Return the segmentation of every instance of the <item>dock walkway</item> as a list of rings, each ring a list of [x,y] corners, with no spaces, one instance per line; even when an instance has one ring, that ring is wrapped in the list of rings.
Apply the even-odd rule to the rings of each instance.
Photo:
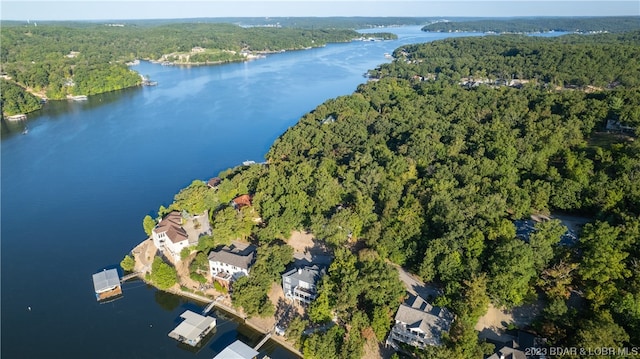
[[[125,283],[124,282],[135,277],[138,277],[143,273],[139,272],[133,272],[135,273],[131,273],[124,276],[120,279],[121,283]]]
[[[254,350],[259,351],[260,348],[271,338],[272,334],[272,333],[270,330],[266,335],[254,348]]]

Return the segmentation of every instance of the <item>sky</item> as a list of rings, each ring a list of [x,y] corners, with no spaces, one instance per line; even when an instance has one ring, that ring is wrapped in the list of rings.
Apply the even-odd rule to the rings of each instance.
[[[97,0],[71,1],[43,0],[39,1],[21,0],[0,1],[0,20],[109,20],[187,18],[206,17],[279,17],[312,16],[318,17],[333,16],[386,16],[431,17],[457,16],[464,17],[506,17],[529,16],[601,16],[640,15],[640,0],[609,1],[605,0],[565,0],[561,1],[547,0],[452,0],[448,1],[438,0],[338,0],[318,1],[296,0],[198,0],[192,1],[141,0],[135,1],[120,0],[102,1]]]

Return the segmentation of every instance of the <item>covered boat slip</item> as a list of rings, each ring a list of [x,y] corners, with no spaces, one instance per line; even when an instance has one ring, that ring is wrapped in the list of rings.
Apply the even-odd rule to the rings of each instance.
[[[109,269],[93,274],[93,281],[96,298],[98,301],[102,301],[106,299],[121,295],[122,294],[120,278],[116,269]]]
[[[216,319],[209,316],[203,316],[188,310],[187,310],[179,316],[185,320],[181,323],[172,331],[167,335],[170,337],[187,344],[194,346],[198,345],[204,336],[205,337],[216,325]]]
[[[212,359],[251,359],[256,358],[260,353],[237,339],[236,341],[227,347],[221,352]]]

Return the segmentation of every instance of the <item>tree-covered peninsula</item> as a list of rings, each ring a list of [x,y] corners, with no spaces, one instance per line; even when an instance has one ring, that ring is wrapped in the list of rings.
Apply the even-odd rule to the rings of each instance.
[[[350,41],[363,35],[348,29],[315,29],[254,27],[244,28],[236,25],[215,23],[177,23],[141,26],[127,23],[116,24],[73,23],[29,24],[3,23],[0,39],[2,46],[0,50],[0,68],[4,79],[15,86],[3,98],[3,110],[8,116],[20,111],[31,111],[39,107],[22,105],[29,96],[25,92],[56,100],[75,95],[89,95],[112,91],[142,84],[140,75],[127,67],[126,63],[139,59],[153,60],[181,64],[208,64],[247,60],[257,53],[274,52],[323,46],[328,43]],[[394,34],[371,34],[366,36],[392,38]]]
[[[397,48],[394,61],[372,71],[372,80],[351,95],[329,100],[301,119],[272,145],[264,165],[242,166],[222,172],[215,189],[198,180],[178,193],[170,207],[159,209],[160,217],[170,210],[211,213],[213,232],[194,249],[203,253],[234,238],[245,238],[261,246],[258,255],[259,271],[234,285],[234,303],[257,315],[271,315],[274,309],[267,296],[269,283],[277,281],[290,252],[282,241],[294,230],[309,230],[331,248],[335,257],[319,287],[318,298],[308,308],[307,317],[293,320],[286,335],[310,358],[360,358],[366,341],[384,341],[403,291],[392,264],[399,265],[443,290],[433,303],[452,309],[456,317],[443,345],[413,352],[419,358],[477,358],[493,349],[479,338],[474,326],[490,304],[511,309],[535,301],[542,303],[542,313],[526,329],[547,340],[548,346],[590,348],[640,346],[640,143],[636,138],[640,119],[640,32],[582,37],[538,38],[511,36],[454,39]],[[541,221],[527,237],[517,233],[514,222],[534,214],[548,215],[559,211],[589,218],[576,243],[560,241],[566,229],[558,220]],[[241,194],[252,194],[252,206],[236,211],[228,203]],[[306,325],[336,322],[329,330],[303,335]],[[149,218],[144,227],[152,228],[154,221]]]

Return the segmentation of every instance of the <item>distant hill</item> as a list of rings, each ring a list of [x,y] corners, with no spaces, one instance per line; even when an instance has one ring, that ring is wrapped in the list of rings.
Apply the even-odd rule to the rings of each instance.
[[[506,33],[531,33],[557,31],[566,32],[588,33],[595,32],[623,32],[640,29],[640,16],[629,16],[627,17],[565,17],[561,18],[555,17],[521,18],[500,18],[464,21],[447,21],[432,23],[423,27],[422,31],[443,32],[483,32]]]

